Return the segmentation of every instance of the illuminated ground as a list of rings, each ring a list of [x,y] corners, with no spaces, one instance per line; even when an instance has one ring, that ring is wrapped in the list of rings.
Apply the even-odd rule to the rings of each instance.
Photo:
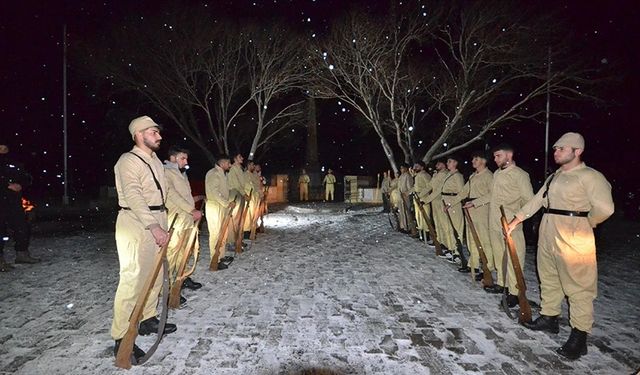
[[[188,306],[171,314],[170,320],[178,325],[178,332],[166,336],[151,362],[126,373],[137,374],[300,374],[306,369],[324,369],[333,374],[575,374],[629,374],[640,365],[640,337],[637,320],[640,315],[640,266],[636,250],[640,244],[637,223],[611,223],[599,246],[600,295],[596,302],[596,325],[589,339],[589,354],[576,362],[564,361],[553,351],[567,339],[569,329],[565,311],[560,335],[531,332],[511,321],[498,307],[498,296],[488,295],[448,263],[433,256],[433,250],[406,236],[390,232],[386,217],[376,212],[380,209],[348,209],[343,204],[325,205],[290,206],[268,216],[267,232],[254,243],[250,251],[237,257],[228,270],[212,273],[204,269],[209,257],[205,232],[202,239],[204,255],[196,279],[206,285],[201,291],[184,293],[189,300]],[[113,367],[112,344],[109,333],[113,297],[117,281],[117,259],[111,223],[53,237],[35,235],[32,252],[45,260],[38,266],[20,266],[13,272],[0,275],[0,373],[37,374],[97,374],[124,373]],[[533,265],[533,252],[528,252],[527,274],[530,300],[539,300]],[[137,342],[142,346],[149,346],[151,338],[145,337]]]

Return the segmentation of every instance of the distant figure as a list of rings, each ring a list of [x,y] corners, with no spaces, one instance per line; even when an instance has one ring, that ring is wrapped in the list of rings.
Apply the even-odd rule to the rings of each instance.
[[[333,201],[334,199],[334,190],[336,182],[336,179],[333,173],[332,169],[328,169],[328,173],[324,178],[323,183],[325,186],[325,200],[328,201]]]
[[[515,230],[520,222],[533,216],[540,208],[545,208],[540,227],[537,254],[537,265],[541,290],[541,307],[540,316],[531,323],[523,323],[529,329],[559,333],[558,318],[562,310],[560,305],[568,297],[571,334],[566,343],[556,351],[569,359],[576,359],[587,353],[586,337],[591,331],[594,320],[593,300],[597,292],[597,274],[596,247],[593,229],[612,215],[614,211],[614,205],[611,193],[611,185],[601,173],[587,166],[580,160],[585,147],[584,139],[580,134],[571,132],[563,135],[554,145],[554,160],[560,167],[556,172],[549,176],[543,186],[534,197],[515,213],[515,217],[509,225],[509,231]]]
[[[386,213],[390,212],[390,193],[391,189],[390,185],[391,181],[391,173],[388,169],[387,171],[383,172],[383,179],[381,185],[381,192],[383,203],[383,210],[382,212]]]
[[[9,154],[9,149],[7,145],[0,145],[0,261],[0,272],[5,272],[13,269],[13,266],[4,260],[3,252],[5,244],[8,239],[8,229],[12,230],[15,243],[16,256],[15,263],[38,263],[40,260],[30,256],[29,251],[30,225],[28,221],[22,205],[22,189],[29,184],[31,179],[29,174],[16,162],[10,159]]]
[[[307,201],[309,200],[308,195],[308,189],[310,181],[310,178],[307,173],[305,169],[302,169],[302,173],[300,176],[298,180],[300,201]]]

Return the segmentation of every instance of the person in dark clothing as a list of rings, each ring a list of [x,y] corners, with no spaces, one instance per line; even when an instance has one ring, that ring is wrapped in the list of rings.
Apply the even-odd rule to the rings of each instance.
[[[30,256],[28,248],[30,239],[30,225],[22,206],[22,189],[30,184],[31,177],[20,164],[12,160],[9,156],[9,150],[8,146],[0,144],[0,272],[5,272],[10,270],[14,267],[5,261],[4,256],[4,247],[10,238],[8,234],[12,234],[15,244],[16,258],[15,263],[27,263],[31,264],[40,262],[40,260]]]

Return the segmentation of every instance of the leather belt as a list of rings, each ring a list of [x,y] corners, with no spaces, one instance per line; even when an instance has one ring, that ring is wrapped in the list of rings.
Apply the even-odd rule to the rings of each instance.
[[[148,206],[149,210],[154,211],[167,211],[165,205],[159,205],[155,206]],[[131,210],[131,208],[129,207],[124,207],[120,206],[120,209],[125,210]]]
[[[456,193],[441,193],[441,195],[446,196],[455,196],[458,194]]]
[[[589,213],[590,212],[580,211],[573,211],[557,209],[548,208],[543,212],[546,214],[551,214],[567,216],[576,217],[587,217]]]

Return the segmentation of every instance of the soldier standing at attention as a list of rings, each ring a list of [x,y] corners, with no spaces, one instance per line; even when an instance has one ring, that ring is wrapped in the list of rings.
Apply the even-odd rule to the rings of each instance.
[[[431,191],[432,190],[431,183],[431,176],[427,172],[425,163],[421,161],[415,162],[413,168],[416,173],[414,177],[414,184],[413,189],[419,201],[424,201]],[[426,218],[422,216],[421,211],[415,201],[415,209],[417,225],[417,228],[422,236],[428,232],[428,227],[426,223]],[[423,208],[426,214],[430,216],[431,214],[428,205],[424,205]]]
[[[159,247],[164,246],[169,240],[165,200],[168,194],[175,194],[168,191],[163,166],[155,152],[159,149],[161,140],[159,126],[147,115],[132,120],[128,129],[135,143],[131,151],[122,154],[114,168],[115,181],[120,209],[117,217],[115,234],[120,268],[118,285],[114,300],[114,313],[111,334],[115,341],[114,354],[117,354],[121,340],[127,331],[131,314],[145,282],[152,270]],[[146,335],[157,332],[159,321],[156,316],[160,290],[162,286],[162,277],[157,277],[144,307],[143,316],[138,329],[139,335]],[[164,329],[165,334],[176,331],[176,324],[166,323]],[[144,356],[144,352],[134,344],[133,355],[138,359]]]
[[[471,203],[476,198],[490,194],[493,181],[493,176],[490,170],[486,166],[487,158],[484,152],[475,152],[472,156],[472,165],[475,170],[472,174],[460,193],[452,200],[452,203],[463,202],[463,209],[467,208],[472,220],[484,252],[487,257],[487,266],[490,271],[494,271],[493,264],[493,259],[489,258],[489,254],[493,254],[490,250],[489,228],[488,224],[489,220],[489,205],[476,206]],[[470,267],[479,269],[479,252],[478,247],[470,231],[470,226],[466,225],[466,236],[470,253],[470,260],[469,267],[459,269],[460,272],[470,272]],[[481,280],[482,276],[476,269],[476,276],[477,280]]]
[[[201,211],[195,208],[195,200],[192,194],[186,171],[189,153],[186,149],[174,146],[169,149],[169,160],[165,162],[164,166],[165,170],[165,176],[170,189],[176,192],[167,199],[168,221],[173,223],[173,218],[177,216],[174,226],[174,232],[167,248],[167,258],[169,265],[169,273],[172,284],[177,276],[178,267],[184,252],[188,251],[189,244],[185,241],[182,249],[178,248],[181,238],[190,234],[195,222],[199,220],[202,215]],[[196,290],[202,287],[202,284],[195,282],[188,276],[182,284],[185,288]],[[196,242],[195,246],[199,246],[198,240],[196,235]],[[181,297],[181,302],[186,302],[182,296]]]
[[[299,189],[299,195],[300,201],[307,201],[309,200],[308,195],[308,189],[310,181],[310,178],[307,173],[305,169],[302,169],[302,173],[299,177],[298,181]]]
[[[238,152],[233,158],[233,162],[227,176],[230,198],[234,200],[240,197],[244,198],[245,206],[250,204],[251,197],[249,195],[251,188],[250,182],[247,178],[243,168],[244,157]],[[240,228],[240,214],[239,210],[242,205],[238,205],[234,207],[233,217],[237,222],[235,226],[231,225],[229,235],[227,238],[227,243],[230,247],[234,246],[236,236],[239,235],[243,236],[244,233],[237,234],[235,230],[244,232],[244,223],[242,228]]]
[[[221,225],[226,214],[230,214],[235,206],[235,201],[230,195],[230,190],[228,184],[226,173],[231,167],[229,156],[222,155],[217,158],[215,167],[208,171],[205,178],[206,204],[206,215],[209,234],[209,245],[211,258],[213,259],[217,250],[221,252],[219,255],[218,270],[226,269],[227,265],[220,260],[224,258],[226,253],[226,248],[225,244],[221,244],[220,250],[215,248],[220,233]],[[231,234],[231,224],[230,225],[229,231]]]
[[[417,238],[418,236],[414,217],[411,212],[410,199],[409,195],[413,190],[414,183],[413,178],[409,170],[409,165],[403,163],[400,167],[400,176],[398,180],[398,190],[401,195],[401,207],[399,212],[401,229],[409,233],[412,237]]]
[[[386,213],[390,212],[390,198],[389,196],[390,192],[391,172],[386,170],[383,174],[383,179],[381,185],[381,189],[380,189],[382,197],[383,203],[383,210],[382,212]]]
[[[494,173],[491,193],[472,201],[470,207],[479,207],[489,203],[489,220],[490,248],[493,254],[489,259],[494,259],[494,267],[497,271],[497,284],[484,287],[485,291],[498,294],[504,292],[504,287],[508,288],[509,295],[507,301],[509,306],[514,308],[518,303],[516,279],[510,256],[507,268],[507,272],[505,276],[502,265],[502,260],[507,250],[501,224],[501,214],[500,207],[504,206],[507,220],[511,220],[514,216],[533,196],[533,191],[528,173],[516,165],[513,159],[514,149],[509,145],[504,143],[494,148],[493,156],[498,168]],[[521,268],[525,265],[526,242],[521,225],[512,232],[512,236]]]
[[[325,201],[333,201],[334,199],[334,190],[336,182],[336,178],[333,174],[333,173],[332,169],[328,169],[328,173],[324,178],[323,183],[325,186]]]
[[[450,261],[456,263],[460,263],[460,257],[458,253],[456,242],[455,233],[459,236],[458,240],[464,242],[461,236],[463,235],[464,217],[460,203],[453,203],[454,198],[462,189],[464,185],[464,178],[457,168],[459,162],[457,156],[450,156],[447,161],[447,168],[449,172],[443,183],[441,190],[442,199],[445,201],[444,208],[449,214],[451,218],[451,222],[445,217],[446,221],[445,229],[446,231],[441,239],[454,254]],[[453,227],[451,224],[453,221]]]
[[[431,210],[435,226],[436,236],[443,246],[443,256],[452,260],[453,256],[451,252],[443,241],[446,230],[445,224],[448,225],[448,220],[445,215],[441,192],[444,181],[449,174],[445,164],[442,160],[438,160],[435,165],[436,172],[434,174],[431,180],[432,191],[424,200],[425,206],[431,203]]]
[[[562,301],[568,296],[571,331],[569,339],[557,352],[570,359],[576,359],[587,353],[586,337],[591,331],[594,320],[593,300],[597,293],[597,272],[595,238],[592,229],[612,215],[614,210],[610,184],[601,173],[585,165],[581,158],[585,148],[584,139],[580,134],[571,132],[563,135],[554,145],[554,161],[561,167],[548,178],[543,186],[533,198],[519,210],[509,225],[509,231],[517,228],[519,223],[535,214],[540,208],[544,207],[544,215],[540,225],[537,258],[537,266],[541,284],[541,315],[531,323],[524,323],[529,329],[559,333],[558,317],[561,312]]]

